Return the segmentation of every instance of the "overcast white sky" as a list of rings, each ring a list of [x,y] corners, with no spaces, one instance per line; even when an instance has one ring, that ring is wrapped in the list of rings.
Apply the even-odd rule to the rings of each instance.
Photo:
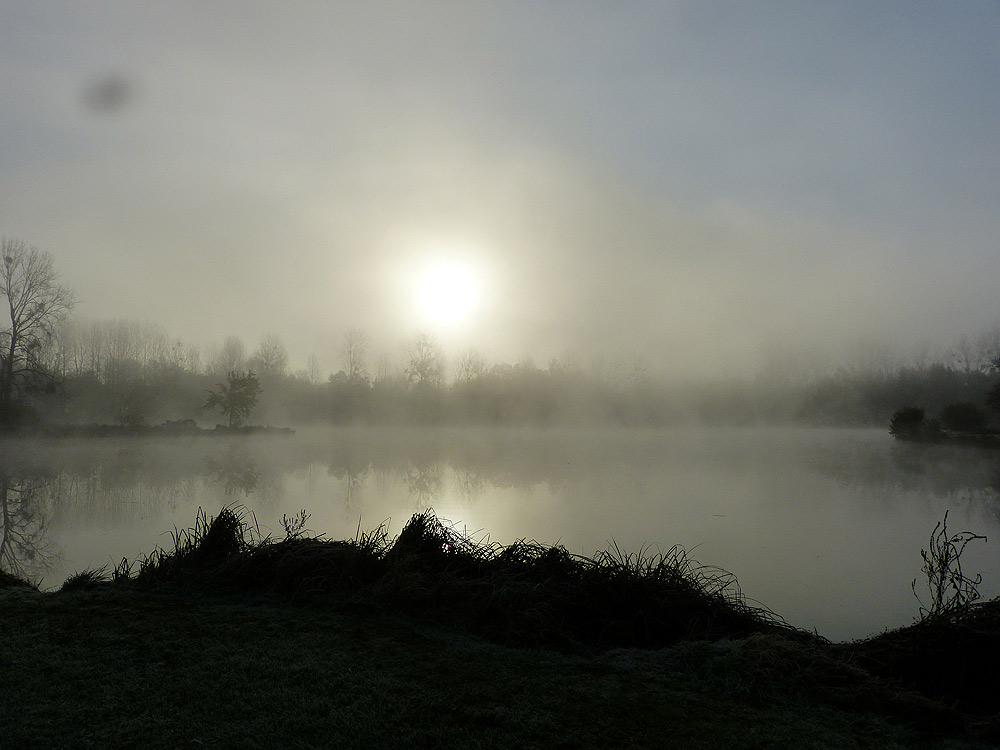
[[[397,355],[402,341],[420,328],[434,332],[452,353],[472,343],[493,360],[603,350],[614,356],[641,352],[651,364],[685,372],[753,369],[777,352],[946,343],[1000,322],[1000,3],[994,2],[444,2],[0,2],[0,233],[52,252],[64,280],[79,291],[78,316],[155,321],[203,347],[236,332],[252,347],[266,332],[281,334],[297,368],[314,352],[327,372],[339,369],[334,352],[348,325],[369,330],[376,350]],[[446,328],[426,319],[417,305],[416,278],[439,259],[470,267],[482,284],[481,304],[468,318]]]

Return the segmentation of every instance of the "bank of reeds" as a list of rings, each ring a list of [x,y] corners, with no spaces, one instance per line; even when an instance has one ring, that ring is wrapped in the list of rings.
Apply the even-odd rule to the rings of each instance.
[[[521,540],[507,546],[480,540],[446,525],[431,512],[414,515],[393,540],[384,525],[351,540],[335,541],[296,534],[280,540],[261,536],[254,519],[239,507],[226,507],[212,520],[201,512],[193,529],[175,531],[173,549],[159,550],[132,564],[123,561],[110,578],[139,586],[167,586],[215,592],[274,596],[292,601],[390,609],[460,627],[503,643],[571,648],[664,647],[686,639],[740,638],[756,633],[780,633],[805,640],[812,637],[789,626],[771,612],[748,604],[731,574],[695,563],[680,546],[661,552],[626,553],[615,546],[590,558],[571,554],[565,548]]]

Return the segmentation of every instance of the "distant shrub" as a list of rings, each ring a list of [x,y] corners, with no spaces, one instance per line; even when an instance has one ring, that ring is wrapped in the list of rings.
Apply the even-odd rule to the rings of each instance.
[[[922,437],[926,425],[925,412],[923,408],[913,407],[905,407],[898,410],[892,415],[889,428],[890,435],[898,439],[912,439]]]
[[[987,423],[987,416],[985,412],[973,403],[967,402],[960,402],[946,405],[940,415],[940,421],[946,429],[956,432],[981,433],[986,431]]]
[[[1000,383],[996,383],[987,394],[986,401],[988,407],[996,411],[1000,411]],[[1000,364],[994,366],[1000,371]],[[1000,357],[999,356],[996,363],[1000,363]]]
[[[945,436],[945,432],[943,424],[939,418],[927,419],[924,424],[922,432],[923,439],[931,441],[942,440]]]

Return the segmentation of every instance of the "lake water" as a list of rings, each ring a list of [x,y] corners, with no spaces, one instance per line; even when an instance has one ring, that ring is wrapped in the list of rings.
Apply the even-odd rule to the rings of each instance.
[[[463,529],[505,544],[524,537],[589,555],[614,543],[624,551],[665,550],[678,543],[700,562],[734,572],[745,595],[795,624],[840,641],[911,623],[919,608],[910,581],[923,586],[920,551],[947,509],[950,531],[970,530],[990,537],[989,543],[973,542],[962,558],[966,573],[983,573],[982,595],[999,594],[1000,453],[965,447],[898,445],[882,430],[760,429],[686,429],[647,431],[392,430],[356,429],[301,431],[290,437],[204,437],[171,439],[0,441],[0,476],[8,483],[3,568],[17,567],[47,588],[57,588],[70,573],[134,558],[171,543],[170,530],[192,526],[200,507],[213,516],[224,504],[240,503],[254,514],[262,532],[283,536],[281,517],[306,509],[311,515],[306,527],[331,538],[351,538],[386,521],[394,536],[413,513],[429,509]]]

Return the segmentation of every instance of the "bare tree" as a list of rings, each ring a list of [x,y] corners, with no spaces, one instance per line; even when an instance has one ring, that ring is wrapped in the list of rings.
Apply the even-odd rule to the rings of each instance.
[[[364,331],[356,327],[352,327],[345,332],[343,341],[340,351],[346,374],[349,382],[355,382],[368,379],[367,365],[366,363],[369,344],[369,337]]]
[[[443,352],[438,344],[428,333],[418,333],[412,342],[405,347],[407,362],[405,373],[408,381],[415,386],[438,386],[442,384],[445,376],[446,362]]]
[[[1000,359],[1000,326],[995,326],[981,332],[977,337],[976,344],[979,370],[984,373],[989,373],[995,360]]]
[[[2,262],[0,266],[0,293],[8,302],[10,327],[0,333],[0,419],[9,418],[13,397],[40,378],[51,381],[52,375],[39,363],[39,355],[43,347],[54,334],[55,329],[67,315],[75,303],[75,295],[69,287],[59,284],[51,255],[21,242],[4,238],[2,242]]]
[[[243,341],[239,336],[231,335],[226,338],[221,348],[212,352],[209,367],[211,373],[224,375],[230,372],[238,372],[244,370],[246,365],[246,349]]]
[[[375,383],[382,386],[389,386],[397,383],[401,384],[405,383],[406,377],[393,363],[389,355],[383,352],[378,357],[376,363],[376,372],[374,380]]]
[[[964,375],[967,383],[973,370],[977,369],[976,364],[976,353],[973,346],[969,342],[964,334],[949,352],[953,366],[957,369]]]
[[[108,378],[123,373],[133,376],[139,373],[147,373],[171,364],[178,364],[179,356],[179,341],[172,341],[164,328],[156,323],[125,320],[98,321],[95,325],[98,334],[103,340],[102,351],[104,360],[103,368]]]
[[[99,379],[104,379],[107,357],[106,353],[107,343],[101,322],[94,321],[87,324],[81,331],[81,344],[80,355],[81,371],[88,371],[92,373]]]
[[[288,362],[288,356],[282,339],[275,333],[264,335],[256,348],[250,362],[250,367],[255,370],[262,379],[269,380],[281,377],[286,374]]]
[[[196,373],[200,371],[201,365],[201,356],[200,351],[197,345],[191,342],[185,342],[183,346],[182,357],[182,366],[187,372]]]
[[[455,378],[457,382],[471,382],[479,379],[486,375],[488,369],[486,361],[482,354],[474,347],[468,347],[459,357],[456,367]]]
[[[319,361],[317,357],[313,352],[307,357],[307,366],[305,370],[305,375],[308,382],[313,385],[317,384],[321,378],[321,369]]]

